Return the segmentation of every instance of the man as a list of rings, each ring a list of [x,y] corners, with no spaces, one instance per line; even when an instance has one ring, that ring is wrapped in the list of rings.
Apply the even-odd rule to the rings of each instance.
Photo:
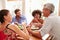
[[[38,32],[33,32],[29,27],[28,29],[29,33],[30,33],[35,36],[41,38],[46,34],[48,33],[49,34],[53,37],[52,38],[51,40],[60,40],[60,17],[58,16],[52,16],[54,9],[55,8],[53,4],[49,3],[48,3],[44,5],[43,10],[43,16],[47,17],[46,18],[42,27]]]
[[[14,11],[16,16],[14,18],[13,16],[12,22],[22,24],[22,22],[26,22],[27,24],[27,21],[25,17],[26,16],[21,15],[21,10],[19,9],[17,9]]]

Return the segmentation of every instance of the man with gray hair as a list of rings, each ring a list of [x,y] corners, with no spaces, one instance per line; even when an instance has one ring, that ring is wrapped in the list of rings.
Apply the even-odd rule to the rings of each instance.
[[[58,16],[52,16],[53,13],[55,8],[53,4],[49,3],[48,3],[44,5],[43,10],[43,16],[46,17],[46,18],[42,27],[38,32],[33,32],[29,27],[28,31],[33,35],[40,38],[44,36],[46,34],[50,34],[52,38],[51,40],[60,40],[60,17]]]

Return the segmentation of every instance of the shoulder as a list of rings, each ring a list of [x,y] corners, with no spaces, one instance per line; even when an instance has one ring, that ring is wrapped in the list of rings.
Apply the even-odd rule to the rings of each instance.
[[[47,21],[51,23],[52,22],[53,23],[57,21],[58,20],[60,20],[60,17],[58,16],[52,16],[48,17],[45,21]]]
[[[35,19],[32,19],[33,22]]]
[[[13,21],[16,17],[12,17]]]
[[[54,20],[60,17],[58,16],[51,16],[47,18],[50,20]]]
[[[18,26],[14,24],[10,24],[8,27],[8,28],[13,29],[19,28],[18,27]]]
[[[56,17],[54,16],[50,16],[45,19],[47,20],[51,20]]]
[[[44,20],[43,19],[39,19],[39,20],[43,25]]]
[[[23,15],[21,15],[21,19],[25,19],[27,18]]]
[[[32,22],[36,22],[36,20],[34,19],[32,19]]]

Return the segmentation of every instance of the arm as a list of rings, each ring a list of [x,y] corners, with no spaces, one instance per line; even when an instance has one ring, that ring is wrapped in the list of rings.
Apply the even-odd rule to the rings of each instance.
[[[26,34],[27,35],[29,36],[29,34],[26,28],[26,23],[23,23],[22,26],[24,27],[23,30]]]
[[[29,39],[29,35],[27,34],[26,36],[26,33],[25,33],[19,29],[17,25],[12,24],[8,26],[10,27],[9,28],[16,32],[18,34],[22,37],[27,40]]]
[[[31,34],[36,37],[42,39],[42,37],[39,31],[30,31]]]
[[[29,26],[27,29],[29,33],[38,38],[42,39],[42,37],[39,31],[32,31]]]
[[[24,21],[27,25],[27,20],[25,16],[21,17],[23,18],[23,23]]]
[[[40,23],[37,19],[33,19],[30,24],[31,25],[35,25],[37,27],[41,28],[42,26],[41,21]]]
[[[47,18],[44,22],[44,23],[41,29],[39,30],[42,36],[43,36],[48,33],[49,33],[52,28],[52,23],[53,23],[51,18]]]
[[[43,24],[39,23],[33,23],[35,26],[41,28]]]

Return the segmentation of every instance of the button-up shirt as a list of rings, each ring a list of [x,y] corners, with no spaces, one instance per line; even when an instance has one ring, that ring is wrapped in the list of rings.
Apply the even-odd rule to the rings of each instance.
[[[51,16],[50,14],[50,16],[46,18],[43,25],[41,29],[39,30],[42,36],[43,36],[48,33],[53,36],[54,36],[54,39],[52,40],[60,40],[60,17],[58,16]]]
[[[22,22],[26,22],[27,24],[27,21],[25,17],[26,16],[21,16],[19,20],[16,19],[16,15],[14,18],[13,16],[12,23],[15,22],[19,22],[17,23],[22,24]]]

